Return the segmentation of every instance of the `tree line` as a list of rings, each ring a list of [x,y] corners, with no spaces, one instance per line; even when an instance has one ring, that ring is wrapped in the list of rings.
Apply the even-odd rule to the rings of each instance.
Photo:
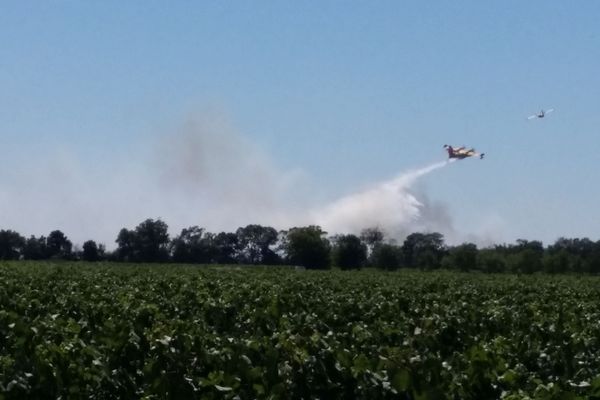
[[[279,231],[271,227],[253,224],[238,228],[235,232],[211,233],[198,226],[186,228],[173,238],[169,237],[167,224],[161,220],[146,219],[134,229],[123,228],[118,233],[115,250],[108,251],[104,245],[91,240],[84,242],[81,248],[76,248],[63,232],[55,230],[44,236],[26,238],[13,230],[0,230],[0,260],[66,260],[165,263],[272,265],[293,265],[311,269],[326,269],[334,267],[347,270],[373,267],[388,270],[396,270],[404,268],[431,269],[443,269],[467,271],[526,273],[542,272],[555,273],[600,273],[600,240],[595,242],[587,238],[561,238],[545,248],[540,241],[517,240],[515,244],[503,244],[479,249],[473,242],[454,246],[446,246],[442,233],[410,233],[401,244],[386,238],[384,232],[376,228],[364,229],[360,235],[346,234],[330,236],[318,226],[314,225]]]

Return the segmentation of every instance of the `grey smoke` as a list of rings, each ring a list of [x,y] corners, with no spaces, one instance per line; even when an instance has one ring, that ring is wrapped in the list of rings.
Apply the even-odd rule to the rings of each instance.
[[[289,212],[295,207],[304,207],[298,196],[298,190],[303,190],[306,180],[301,170],[283,171],[276,167],[273,161],[254,143],[237,132],[224,117],[212,115],[191,118],[175,133],[160,139],[154,159],[153,168],[160,187],[165,189],[164,198],[170,203],[168,208],[183,211],[177,221],[183,224],[184,220],[196,222],[214,230],[232,230],[250,223],[258,223],[266,225],[280,225],[286,222]]]

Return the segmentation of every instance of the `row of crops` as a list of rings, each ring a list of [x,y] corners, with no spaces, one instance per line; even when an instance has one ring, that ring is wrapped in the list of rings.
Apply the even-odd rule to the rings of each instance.
[[[4,263],[0,267],[0,399],[140,398],[145,399],[302,399],[437,399],[536,398],[541,399],[600,398],[600,279],[592,277],[502,276],[471,274],[361,271],[352,273],[299,271],[282,268],[264,268]]]

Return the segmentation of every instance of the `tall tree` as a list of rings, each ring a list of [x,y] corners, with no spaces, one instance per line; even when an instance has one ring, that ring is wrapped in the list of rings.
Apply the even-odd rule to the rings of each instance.
[[[441,259],[444,253],[445,249],[444,239],[442,234],[437,232],[431,233],[413,233],[406,237],[402,247],[403,251],[404,261],[407,266],[431,269],[439,268]]]
[[[171,241],[172,260],[176,262],[201,263],[210,263],[212,260],[215,252],[212,243],[212,239],[213,235],[207,232],[202,228],[195,226],[182,229],[181,233]]]
[[[366,244],[369,256],[371,254],[375,247],[383,243],[384,237],[385,236],[382,230],[378,227],[367,228],[362,230],[360,234],[360,239]]]
[[[586,271],[595,274],[600,273],[600,240],[595,242],[594,243],[592,249],[586,264]]]
[[[288,262],[294,265],[302,266],[308,269],[325,269],[330,267],[330,244],[326,237],[327,232],[323,231],[320,226],[311,225],[306,227],[295,227],[286,232],[282,247],[287,257]]]
[[[445,268],[452,269],[457,269],[464,272],[476,269],[477,267],[477,256],[478,252],[476,244],[471,243],[464,243],[460,245],[450,248],[448,254],[442,259],[442,264]]]
[[[123,227],[119,232],[116,242],[118,247],[115,251],[115,257],[118,261],[131,262],[136,261],[135,246],[136,248],[135,239],[136,235],[134,231],[129,230]]]
[[[332,257],[334,265],[344,270],[355,269],[360,269],[365,263],[367,256],[367,246],[362,242],[358,236],[350,234],[348,235],[340,235],[333,238],[334,245],[332,251]]]
[[[118,260],[122,261],[137,262],[163,262],[168,260],[169,256],[169,242],[168,227],[166,223],[160,220],[147,219],[141,223],[132,231],[125,228],[121,229],[116,240],[118,247],[116,251]]]
[[[213,243],[215,251],[215,255],[214,262],[221,264],[232,264],[237,262],[236,254],[238,246],[238,237],[235,233],[225,232],[221,232],[215,236],[213,240]]]
[[[544,254],[544,250],[542,242],[538,241],[530,241],[523,239],[517,239],[517,244],[513,247],[516,251],[510,259],[510,269],[514,272],[519,272],[528,274],[539,271],[542,271],[543,267],[542,259]]]
[[[68,259],[72,258],[72,242],[66,237],[64,233],[59,230],[53,230],[49,235],[46,240],[47,248],[49,257],[53,258]]]
[[[388,243],[382,243],[375,246],[371,255],[370,258],[371,265],[378,268],[389,270],[396,270],[400,268],[402,264],[402,252],[400,247],[396,245]]]
[[[238,257],[241,263],[256,264],[272,264],[277,263],[278,258],[273,249],[277,242],[278,238],[278,234],[275,228],[252,224],[237,229]]]
[[[10,230],[0,230],[0,259],[5,260],[14,260],[20,257],[25,246],[26,239],[18,233],[14,231]]]
[[[168,250],[169,241],[168,228],[167,224],[161,220],[147,219],[138,225],[135,230],[134,243],[134,251],[137,255],[137,260],[144,262],[163,262],[168,260],[169,253]]]
[[[47,248],[46,237],[40,236],[39,238],[32,235],[26,240],[25,245],[23,249],[23,257],[28,260],[36,260],[47,259],[49,256],[49,252]]]
[[[92,261],[92,262],[101,260],[104,256],[104,245],[99,245],[93,240],[89,240],[85,242],[84,241],[82,254],[81,256],[84,261]]]
[[[596,264],[596,243],[587,238],[581,238],[570,239],[561,237],[552,245],[548,246],[547,254],[544,260],[545,268],[560,269],[560,270],[576,272],[580,273],[585,272],[592,272],[597,271]]]
[[[484,272],[489,273],[496,273],[505,272],[506,268],[506,258],[498,249],[494,248],[488,248],[479,250],[477,256],[477,263],[478,269]]]
[[[570,257],[568,251],[564,249],[561,249],[557,251],[548,252],[543,256],[542,261],[543,271],[550,273],[563,273],[569,271]]]

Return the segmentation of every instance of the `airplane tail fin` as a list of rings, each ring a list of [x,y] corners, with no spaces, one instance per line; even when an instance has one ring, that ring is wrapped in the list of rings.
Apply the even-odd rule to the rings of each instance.
[[[454,149],[450,146],[446,144],[443,147],[445,148],[448,154],[449,158],[452,158],[454,155]]]
[[[485,155],[485,153],[481,153],[480,155],[480,159],[483,159]]]

